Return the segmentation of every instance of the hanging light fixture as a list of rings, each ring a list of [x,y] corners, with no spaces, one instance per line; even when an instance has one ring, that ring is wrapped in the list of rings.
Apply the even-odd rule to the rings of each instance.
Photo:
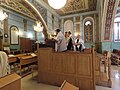
[[[2,11],[4,10],[0,9],[0,21],[2,21],[8,17],[8,15],[4,12]]]
[[[44,27],[43,27],[42,23],[37,21],[36,23],[37,24],[33,26],[34,30],[38,32],[39,32],[43,31]]]
[[[65,6],[65,5],[67,1],[68,0],[48,0],[49,5],[55,9],[59,9]]]

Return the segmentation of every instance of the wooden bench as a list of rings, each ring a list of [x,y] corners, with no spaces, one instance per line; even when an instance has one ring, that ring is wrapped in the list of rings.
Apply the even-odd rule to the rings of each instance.
[[[113,48],[113,52],[111,58],[112,64],[114,64],[119,66],[120,64],[120,50],[114,49]]]
[[[21,79],[20,81],[21,77],[14,73],[9,75],[8,75],[1,78],[0,79],[0,90],[10,90],[8,89],[13,90],[21,90]]]

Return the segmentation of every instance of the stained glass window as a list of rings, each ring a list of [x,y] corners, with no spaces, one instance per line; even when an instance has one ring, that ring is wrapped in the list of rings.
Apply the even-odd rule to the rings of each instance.
[[[89,20],[85,22],[84,25],[84,38],[85,42],[93,42],[93,26],[91,21]]]

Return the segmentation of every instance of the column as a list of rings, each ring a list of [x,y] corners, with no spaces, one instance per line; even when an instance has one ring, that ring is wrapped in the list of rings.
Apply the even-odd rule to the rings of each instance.
[[[74,26],[73,28],[74,32],[73,30],[73,34],[75,37],[76,29],[76,17],[73,17],[73,25],[74,23],[73,27]]]
[[[94,38],[93,42],[96,42],[96,14],[94,14]]]
[[[8,34],[8,19],[7,17],[4,21],[4,34]],[[8,36],[7,38],[4,38],[3,46],[4,47],[5,46],[9,46],[10,45]],[[9,14],[8,12],[7,15]],[[2,36],[4,37],[4,35]],[[10,36],[9,35],[9,37],[10,37]]]
[[[51,33],[52,29],[52,15],[48,10],[47,12],[47,23],[48,29],[48,33]]]
[[[64,19],[62,19],[61,22],[61,30],[63,34],[64,32]]]
[[[84,38],[83,35],[84,37],[83,25],[83,16],[80,16],[80,38],[84,39]]]

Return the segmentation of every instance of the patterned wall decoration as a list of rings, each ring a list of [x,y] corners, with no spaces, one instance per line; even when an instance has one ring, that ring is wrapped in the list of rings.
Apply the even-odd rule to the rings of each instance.
[[[39,4],[35,1],[37,0],[33,0],[32,3],[37,9],[40,13],[46,23],[47,23],[47,10]]]
[[[33,19],[35,19],[34,15],[25,7],[17,0],[0,0],[0,6],[4,7],[10,10],[12,10],[19,13],[24,15]]]
[[[108,4],[106,17],[105,28],[104,36],[104,40],[110,40],[110,36],[111,28],[113,13],[114,9],[116,0],[109,0]]]

